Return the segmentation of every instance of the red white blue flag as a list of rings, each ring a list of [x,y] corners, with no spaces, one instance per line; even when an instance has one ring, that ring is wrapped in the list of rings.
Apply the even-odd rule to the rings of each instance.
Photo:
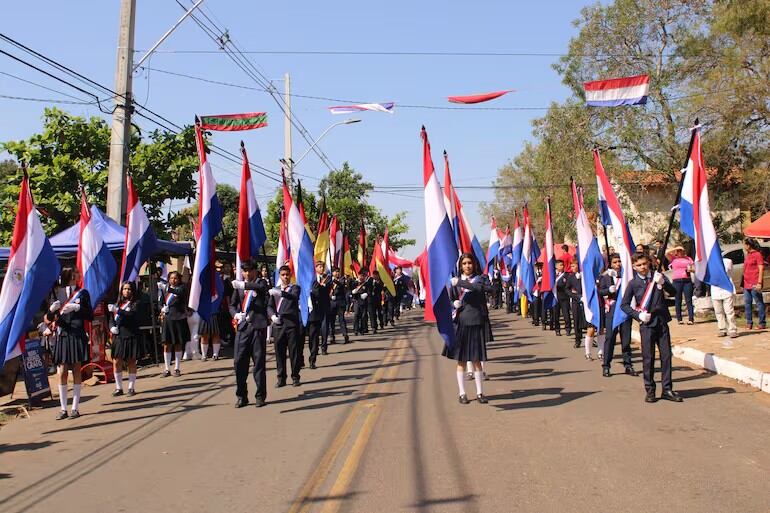
[[[137,194],[131,176],[127,176],[127,192],[126,227],[125,241],[121,269],[121,282],[137,280],[141,266],[157,252],[157,239]]]
[[[373,111],[394,114],[394,102],[389,102],[385,103],[369,103],[350,105],[329,107],[330,114],[348,114],[366,111]]]
[[[556,305],[557,301],[555,287],[555,258],[551,211],[550,197],[546,199],[545,226],[545,231],[544,248],[545,254],[542,278],[540,289],[542,299],[545,308],[551,308]]]
[[[488,274],[490,268],[493,264],[499,253],[501,248],[501,239],[499,230],[498,230],[495,218],[491,216],[490,223],[490,235],[486,259],[484,271],[484,274]]]
[[[236,267],[235,276],[240,280],[242,275],[241,263],[257,256],[266,239],[266,234],[258,203],[255,197],[247,153],[243,144],[241,142],[242,164],[242,174],[240,187],[237,240],[236,251]]]
[[[645,104],[647,100],[649,91],[649,75],[639,75],[635,76],[615,78],[604,80],[585,82],[584,87],[587,106],[600,107],[613,107],[625,105],[636,105]]]
[[[603,267],[604,262],[591,226],[586,214],[581,195],[579,195],[573,180],[571,185],[578,243],[580,271],[582,275],[581,279],[583,308],[586,322],[599,327],[601,311],[599,304],[599,297],[596,282]]]
[[[88,291],[92,305],[96,305],[109,289],[117,273],[117,264],[108,247],[104,242],[101,233],[105,230],[103,220],[97,209],[90,210],[84,193],[81,189],[80,233],[76,261],[76,265],[81,275],[81,286]]]
[[[283,180],[283,189],[284,210],[286,214],[286,224],[291,264],[297,283],[300,287],[299,309],[303,325],[307,325],[309,310],[309,299],[315,276],[314,248],[304,219],[298,207],[299,199],[293,200],[285,180]]]

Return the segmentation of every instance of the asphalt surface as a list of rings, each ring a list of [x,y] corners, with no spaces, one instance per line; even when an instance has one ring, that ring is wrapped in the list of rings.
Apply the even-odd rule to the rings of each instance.
[[[458,404],[454,363],[440,356],[441,342],[433,327],[421,322],[418,311],[406,314],[398,325],[373,336],[355,338],[354,344],[330,346],[330,355],[319,358],[319,369],[302,371],[302,386],[274,389],[274,364],[268,360],[268,406],[235,409],[231,360],[185,363],[181,378],[141,377],[136,397],[110,398],[111,386],[85,388],[80,419],[54,422],[56,407],[34,412],[30,420],[15,420],[0,430],[0,511],[89,511],[284,512],[508,512],[519,511],[770,512],[769,397],[761,392],[675,361],[675,386],[686,402],[645,404],[641,378],[619,374],[603,379],[599,362],[585,360],[568,339],[533,327],[525,320],[494,311],[495,340],[489,348],[488,380],[484,385],[490,404]],[[475,397],[474,382],[465,382],[469,397]]]

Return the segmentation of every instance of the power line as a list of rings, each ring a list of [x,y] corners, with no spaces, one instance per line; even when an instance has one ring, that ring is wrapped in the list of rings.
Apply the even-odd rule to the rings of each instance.
[[[0,94],[0,98],[5,99],[11,100],[26,101],[34,102],[51,103],[61,104],[84,105],[95,105],[96,102],[81,101],[67,100],[61,99],[39,98],[25,97],[15,96]]]
[[[1,71],[0,70],[0,74],[4,75],[19,81],[32,85],[70,98],[75,100],[82,101],[82,99],[59,90],[48,87],[33,81],[28,80],[13,74]]]
[[[570,55],[566,53],[540,52],[477,52],[455,51],[379,51],[317,50],[242,50],[243,54],[270,55],[300,55],[323,56],[400,56],[423,57],[550,57],[550,58]],[[156,50],[156,53],[173,54],[216,54],[220,52],[209,50],[187,49],[168,49],[164,50]],[[574,57],[602,59],[607,58],[638,57],[640,55],[622,54],[581,54]],[[643,54],[640,56],[657,57],[653,54]],[[673,53],[662,54],[667,57],[675,56]],[[146,50],[134,50],[138,53],[142,53]]]

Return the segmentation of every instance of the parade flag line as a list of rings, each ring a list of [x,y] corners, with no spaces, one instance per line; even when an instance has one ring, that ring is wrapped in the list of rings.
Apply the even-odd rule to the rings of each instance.
[[[121,282],[137,281],[141,266],[157,252],[157,239],[142,204],[137,195],[132,179],[129,174],[126,179],[127,185],[126,231],[121,270]]]

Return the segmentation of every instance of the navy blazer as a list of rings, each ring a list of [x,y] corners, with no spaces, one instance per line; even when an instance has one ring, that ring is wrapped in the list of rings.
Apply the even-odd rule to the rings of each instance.
[[[624,293],[621,305],[622,310],[631,317],[640,322],[641,326],[650,327],[656,327],[668,323],[672,319],[666,303],[664,291],[672,295],[676,293],[676,290],[668,279],[664,275],[664,282],[663,286],[653,285],[651,298],[649,306],[647,310],[651,315],[651,319],[649,323],[641,323],[639,316],[640,311],[630,305],[633,298],[639,306],[641,303],[642,297],[646,288],[648,281],[652,279],[652,276],[644,278],[635,272],[634,278],[630,281],[628,286]]]
[[[475,326],[485,324],[489,322],[486,300],[486,294],[494,291],[495,287],[491,284],[486,276],[482,275],[473,277],[469,280],[458,279],[457,285],[451,288],[450,292],[450,296],[453,301],[459,299],[463,289],[465,292],[462,296],[461,305],[456,314],[454,322],[461,323],[466,326]]]
[[[139,336],[139,326],[138,317],[139,301],[131,301],[124,309],[120,311],[116,318],[115,312],[109,312],[109,323],[110,327],[117,327],[119,330],[119,338],[129,338]],[[120,305],[125,301],[119,301],[115,306],[116,311]]]
[[[268,303],[268,313],[271,317],[276,314],[279,318],[280,326],[292,327],[301,325],[299,305],[299,299],[301,290],[300,285],[292,284],[285,290],[281,290],[281,296],[277,299],[271,294]]]
[[[262,278],[258,278],[252,282],[248,281],[244,283],[244,290],[234,290],[230,302],[230,310],[233,314],[242,312],[243,302],[246,294],[252,294],[252,299],[246,312],[246,316],[238,325],[238,331],[246,330],[250,326],[259,329],[266,328],[268,324],[267,309],[269,283]]]
[[[312,306],[308,319],[309,322],[320,322],[325,319],[331,309],[330,302],[330,293],[332,286],[332,282],[329,276],[323,283],[319,283],[318,278],[317,274],[311,289],[310,298]]]

